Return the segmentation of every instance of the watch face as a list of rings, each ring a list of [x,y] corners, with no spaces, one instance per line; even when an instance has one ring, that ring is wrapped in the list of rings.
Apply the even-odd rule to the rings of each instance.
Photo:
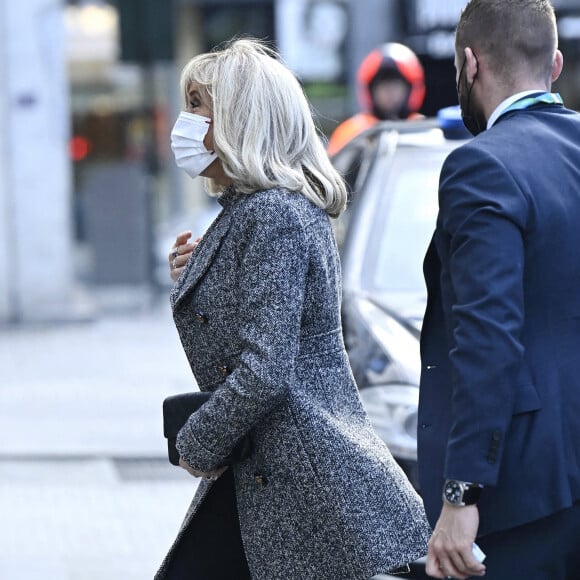
[[[450,480],[445,483],[444,490],[444,495],[446,500],[450,503],[454,504],[458,504],[462,502],[462,489],[457,481]]]

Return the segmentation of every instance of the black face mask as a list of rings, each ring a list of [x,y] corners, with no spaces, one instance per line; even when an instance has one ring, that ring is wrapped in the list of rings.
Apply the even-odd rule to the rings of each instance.
[[[467,76],[465,75],[464,87],[466,87],[466,91],[462,91],[462,79],[466,63],[466,58],[465,58],[459,74],[457,85],[457,91],[463,122],[470,133],[475,136],[486,130],[487,121],[482,111],[477,111],[473,105],[471,98],[472,89],[477,78],[478,70],[470,86],[467,86]]]

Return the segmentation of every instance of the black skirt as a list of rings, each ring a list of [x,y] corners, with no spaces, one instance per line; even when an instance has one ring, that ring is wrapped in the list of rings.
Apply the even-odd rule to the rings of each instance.
[[[241,538],[232,469],[230,468],[223,473],[210,489],[174,550],[166,576],[167,580],[251,580]]]

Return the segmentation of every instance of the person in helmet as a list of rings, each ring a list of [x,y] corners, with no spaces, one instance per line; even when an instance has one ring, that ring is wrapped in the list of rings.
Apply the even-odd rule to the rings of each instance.
[[[387,43],[367,54],[357,70],[357,95],[361,111],[338,126],[331,135],[327,149],[330,156],[334,155],[356,136],[369,127],[382,120],[405,119],[420,117],[418,112],[423,103],[425,92],[423,67],[414,52],[406,46],[398,43]]]

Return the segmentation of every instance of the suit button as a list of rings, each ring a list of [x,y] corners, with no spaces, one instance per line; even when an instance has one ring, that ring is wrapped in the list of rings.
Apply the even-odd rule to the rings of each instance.
[[[206,324],[207,322],[207,316],[201,311],[199,311],[195,313],[195,315],[196,321],[201,324]]]
[[[230,372],[230,370],[228,366],[224,364],[225,365],[222,365],[218,366],[218,371],[224,376],[228,376]]]
[[[487,462],[490,464],[495,464],[497,457],[496,453],[492,452],[489,452],[487,456]]]
[[[261,474],[255,474],[254,478],[255,478],[256,483],[263,486],[267,485],[268,481],[267,477]]]

